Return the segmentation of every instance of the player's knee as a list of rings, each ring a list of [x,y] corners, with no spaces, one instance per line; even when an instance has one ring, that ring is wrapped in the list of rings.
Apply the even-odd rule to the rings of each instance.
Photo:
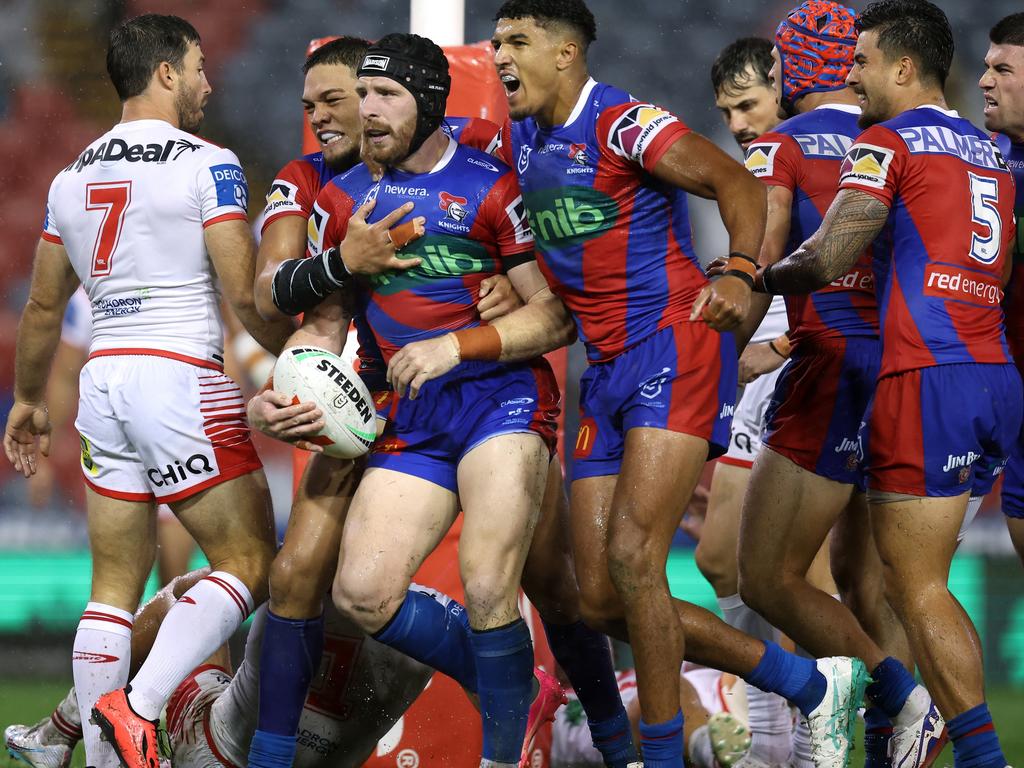
[[[616,595],[593,591],[586,593],[581,589],[579,609],[580,617],[587,626],[597,631],[610,635],[612,626],[623,619],[622,611],[618,608],[620,604]]]
[[[734,552],[730,558],[724,553],[707,546],[700,542],[695,551],[695,561],[698,569],[718,594],[734,594],[737,590],[736,556]]]
[[[781,592],[777,579],[765,578],[756,565],[744,563],[742,560],[738,565],[738,591],[743,602],[752,609],[762,614],[770,613],[773,606],[775,593]]]
[[[665,547],[651,531],[627,521],[619,524],[612,530],[608,544],[608,568],[610,577],[621,595],[623,587],[629,587],[639,582],[648,582],[653,571],[657,570],[664,557],[660,551]]]
[[[511,607],[517,604],[518,579],[506,574],[495,568],[476,568],[468,569],[463,565],[463,585],[470,616],[477,620],[500,613],[507,613]]]
[[[339,572],[334,582],[332,590],[332,601],[340,613],[350,619],[366,632],[375,632],[382,628],[393,615],[404,597],[405,591],[388,589],[382,581]]]
[[[212,569],[228,572],[240,580],[249,590],[253,598],[254,605],[259,605],[269,597],[269,578],[271,565],[273,558],[273,552],[256,549],[250,552],[234,555],[221,562],[211,563]]]
[[[319,614],[323,594],[329,585],[322,577],[321,570],[312,558],[291,556],[282,551],[271,565],[269,581],[271,604],[271,609],[279,616],[302,618]]]
[[[549,560],[541,558],[529,558],[522,577],[522,587],[530,601],[544,620],[561,624],[575,622],[579,617],[579,593],[571,562],[568,558],[558,557]]]

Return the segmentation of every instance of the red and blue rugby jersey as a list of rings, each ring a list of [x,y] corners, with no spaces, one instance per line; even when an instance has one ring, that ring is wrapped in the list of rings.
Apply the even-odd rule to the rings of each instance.
[[[1004,302],[1005,321],[1007,340],[1019,370],[1024,371],[1024,227],[1018,226],[1012,257],[1013,262],[1011,275]],[[998,134],[992,137],[1001,152],[1015,181],[1016,192],[1015,199],[1015,215],[1018,223],[1024,215],[1024,144],[1014,143],[1006,135]]]
[[[278,172],[267,193],[261,232],[273,221],[287,215],[299,215],[308,220],[312,216],[315,202],[321,189],[339,173],[325,163],[322,151],[305,155],[289,162]],[[447,117],[442,125],[443,129],[460,143],[487,152],[493,152],[500,136],[500,126],[482,118]],[[381,362],[382,356],[362,314],[357,314],[354,319],[359,347],[359,369],[371,388],[388,389],[384,378],[385,370]],[[308,234],[311,238],[316,237],[318,222],[310,219]]]
[[[516,169],[536,241],[540,266],[550,285],[570,309],[591,361],[608,361],[663,328],[688,318],[693,301],[707,281],[693,250],[685,192],[657,180],[650,173],[667,148],[690,130],[675,116],[651,104],[638,102],[622,90],[589,80],[565,124],[544,129],[532,118],[505,124],[500,153]]]
[[[891,208],[884,230],[874,246],[874,265],[882,332],[882,376],[941,364],[1011,362],[1003,330],[1002,279],[1015,235],[1013,179],[1001,154],[990,138],[956,113],[925,105],[865,130],[844,158],[839,188],[859,190],[875,197]]]
[[[788,188],[793,196],[787,252],[793,252],[820,227],[822,220],[837,192],[840,167],[847,152],[860,132],[857,122],[860,109],[845,105],[826,105],[793,117],[762,136],[748,147],[746,167],[767,185]],[[809,295],[786,296],[790,339],[796,347],[804,340],[841,339],[851,337],[879,337],[878,314],[870,252],[865,252],[848,274],[820,290]]]
[[[313,215],[317,230],[309,245],[312,253],[342,243],[351,214],[367,200],[376,197],[376,205],[368,220],[374,223],[407,201],[416,203],[409,216],[425,216],[426,234],[397,252],[400,258],[422,258],[421,265],[410,270],[374,276],[366,282],[365,318],[386,361],[405,344],[481,324],[476,306],[481,280],[534,259],[534,245],[515,175],[500,159],[452,141],[438,165],[428,174],[411,174],[389,168],[378,182],[362,164],[327,183],[316,200]]]

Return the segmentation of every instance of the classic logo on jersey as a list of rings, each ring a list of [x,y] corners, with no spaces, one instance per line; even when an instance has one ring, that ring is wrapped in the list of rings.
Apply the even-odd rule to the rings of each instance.
[[[804,156],[809,158],[842,159],[852,146],[854,139],[842,134],[801,134],[792,136],[799,146]]]
[[[237,164],[222,164],[209,167],[213,179],[217,196],[217,206],[237,206],[243,209],[247,209],[248,197],[248,185],[243,171]]]
[[[600,191],[585,186],[568,186],[528,193],[525,200],[532,232],[542,246],[576,245],[574,241],[587,240],[599,236],[612,227],[618,216],[618,206],[612,198]]]
[[[518,156],[517,169],[519,174],[525,173],[529,165],[530,154],[533,148],[525,145],[521,147],[519,157]]]
[[[422,261],[419,266],[401,272],[396,271],[370,277],[371,282],[378,293],[388,295],[411,289],[427,281],[448,278],[461,278],[465,275],[484,272],[491,273],[497,271],[494,259],[489,256],[485,247],[481,243],[461,237],[429,233],[407,245],[398,255],[399,258],[418,258]]]
[[[485,169],[492,172],[496,173],[500,172],[498,167],[486,161],[473,157],[467,157],[466,160],[469,163]]]
[[[679,121],[674,115],[651,104],[636,104],[614,121],[609,131],[607,142],[612,151],[621,156],[642,164],[643,154],[662,130]]]
[[[894,154],[893,150],[869,144],[856,144],[849,151],[843,161],[840,171],[840,184],[849,182],[880,189],[885,187],[889,167]]]
[[[897,133],[901,136],[912,154],[945,154],[954,156],[974,165],[997,170],[1008,170],[1006,163],[996,145],[987,138],[974,135],[963,135],[945,126],[914,126],[898,129]]]
[[[506,208],[505,212],[513,226],[515,242],[519,244],[533,243],[534,239],[530,226],[526,209],[522,196],[517,196]]]
[[[467,216],[468,212],[465,207],[468,201],[466,197],[457,196],[442,190],[439,194],[439,206],[441,210],[445,211],[446,217],[454,220],[461,223]]]
[[[169,140],[164,143],[136,144],[130,145],[122,139],[113,138],[94,149],[87,149],[70,165],[65,168],[64,172],[72,170],[79,172],[96,162],[108,163],[121,161],[132,162],[164,162],[176,160],[187,150],[193,152],[201,149],[201,145],[183,139]]]
[[[748,148],[745,161],[745,168],[757,177],[771,176],[774,172],[774,158],[781,145],[779,142],[752,143]]]
[[[329,216],[315,201],[307,224],[307,243],[309,251],[313,255],[317,255],[321,253],[323,245],[323,238],[326,226]]]

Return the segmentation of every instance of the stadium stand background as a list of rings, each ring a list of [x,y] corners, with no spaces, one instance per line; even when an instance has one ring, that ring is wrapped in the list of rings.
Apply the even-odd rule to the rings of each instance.
[[[39,233],[49,179],[118,117],[119,109],[104,70],[105,35],[120,18],[146,12],[172,12],[186,17],[200,30],[213,89],[202,134],[237,151],[249,175],[255,217],[270,178],[300,147],[302,59],[308,40],[337,32],[372,38],[409,27],[408,0],[208,0],[97,2],[89,0],[0,0],[0,166],[4,183],[0,201],[0,276],[0,409],[5,415],[10,405],[16,323],[27,294],[33,249]],[[57,436],[59,489],[47,509],[30,509],[24,484],[5,461],[0,462],[0,643],[19,652],[0,655],[0,676],[65,675],[63,656],[32,649],[65,647],[87,595],[89,575],[76,438],[70,429]],[[627,13],[619,0],[588,0],[599,22],[599,35],[590,57],[594,74],[672,109],[735,156],[739,153],[714,108],[708,71],[715,54],[732,39],[751,34],[768,36],[795,0],[630,0]],[[982,632],[991,684],[1024,686],[1024,612],[1020,565],[1014,558],[994,499],[974,526],[951,576],[957,592]],[[979,122],[982,100],[976,85],[991,23],[1020,7],[1009,0],[996,0],[982,5],[940,0],[956,31],[957,53],[949,90],[951,106]],[[683,543],[673,554],[670,577],[677,592],[710,606],[714,597],[693,566],[691,551]],[[698,251],[703,259],[721,252],[725,240],[712,203],[695,203]],[[496,0],[467,0],[466,41],[489,39]],[[279,518],[287,514],[288,454],[263,443],[260,448],[271,452],[268,468],[275,482]],[[53,645],[28,636],[39,629],[54,640]]]

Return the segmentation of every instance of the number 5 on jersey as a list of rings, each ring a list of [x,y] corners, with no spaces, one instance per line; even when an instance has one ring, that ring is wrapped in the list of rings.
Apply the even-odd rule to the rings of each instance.
[[[117,181],[113,182],[91,183],[86,185],[86,211],[102,211],[102,217],[93,250],[91,277],[99,277],[109,275],[112,267],[113,254],[117,246],[123,226],[124,214],[131,200],[131,181]]]
[[[972,201],[972,222],[985,227],[989,230],[988,236],[982,236],[975,232],[972,233],[970,257],[984,264],[992,264],[999,257],[1002,235],[1002,222],[996,204],[998,197],[998,180],[968,172]]]

